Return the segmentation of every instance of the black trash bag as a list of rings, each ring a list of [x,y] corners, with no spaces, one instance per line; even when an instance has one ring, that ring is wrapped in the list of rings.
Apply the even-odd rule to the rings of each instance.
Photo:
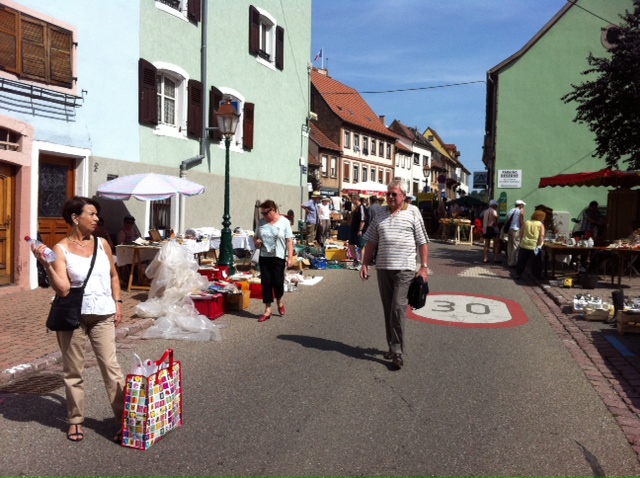
[[[425,282],[421,276],[416,276],[412,281],[409,288],[408,293],[408,300],[409,304],[413,310],[419,309],[425,306],[427,297],[429,290],[428,282]]]

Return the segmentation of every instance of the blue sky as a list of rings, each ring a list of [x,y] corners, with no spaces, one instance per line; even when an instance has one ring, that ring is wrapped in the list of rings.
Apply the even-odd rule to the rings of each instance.
[[[461,153],[460,160],[470,172],[485,170],[482,161],[482,147],[484,131],[486,92],[485,80],[487,71],[519,50],[564,6],[567,0],[313,0],[312,35],[312,59],[323,48],[324,64],[332,78],[357,90],[378,115],[385,115],[388,126],[395,118],[408,126],[416,127],[422,132],[428,127],[434,128],[445,142],[456,144]],[[394,93],[361,94],[366,91],[382,91],[429,87],[482,80],[476,84]],[[322,67],[322,61],[312,61],[314,66]]]

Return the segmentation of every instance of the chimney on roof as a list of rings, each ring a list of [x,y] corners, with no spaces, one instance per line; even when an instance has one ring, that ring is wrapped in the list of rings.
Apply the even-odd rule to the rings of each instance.
[[[317,68],[316,71],[321,74],[328,77],[328,69],[325,69]]]
[[[382,123],[386,126],[386,121],[385,123],[386,117],[385,115],[379,115],[379,117]]]

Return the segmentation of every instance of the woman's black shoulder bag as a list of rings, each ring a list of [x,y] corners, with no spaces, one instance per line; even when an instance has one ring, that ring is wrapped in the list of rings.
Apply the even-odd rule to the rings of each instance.
[[[81,312],[84,290],[87,284],[95,263],[98,246],[98,238],[95,237],[94,251],[89,271],[82,287],[72,287],[67,296],[63,297],[55,296],[46,322],[47,329],[54,331],[72,331],[80,327]]]

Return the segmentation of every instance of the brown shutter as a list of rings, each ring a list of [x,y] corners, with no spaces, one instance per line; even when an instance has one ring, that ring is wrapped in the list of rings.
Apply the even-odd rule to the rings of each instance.
[[[66,30],[49,25],[50,39],[50,79],[52,84],[60,85],[71,89],[73,85],[72,54],[73,43],[72,38],[72,33]]]
[[[188,11],[187,11],[189,19],[197,23],[201,20],[201,0],[188,0]]]
[[[210,90],[209,105],[209,128],[217,128],[218,124],[217,125],[216,111],[219,107],[220,103],[223,98],[222,92],[215,87],[213,85]],[[221,133],[216,129],[210,129],[209,132],[210,138],[212,142],[219,142],[222,138]]]
[[[244,103],[243,126],[243,149],[247,150],[249,151],[253,149],[254,141],[253,143],[254,131],[254,111],[255,105],[252,103]]]
[[[276,34],[275,65],[278,70],[284,70],[284,29],[278,25],[276,28]]]
[[[21,21],[21,33],[22,67],[20,75],[21,77],[33,79],[43,82],[47,82],[47,77],[48,65],[46,52],[48,48],[46,44],[46,24],[29,17],[22,16]]]
[[[0,68],[6,71],[17,73],[19,69],[19,61],[20,55],[18,37],[19,39],[19,19],[18,12],[0,5]]]
[[[196,80],[189,80],[188,85],[188,101],[187,124],[187,133],[197,138],[201,138],[203,133],[202,120],[203,96],[202,83]]]
[[[252,55],[257,56],[259,51],[259,44],[260,22],[260,13],[255,7],[251,6],[249,8],[249,53]]]
[[[157,79],[156,81],[157,69],[151,63],[143,59],[139,59],[139,123],[143,125],[158,125],[157,96]]]

